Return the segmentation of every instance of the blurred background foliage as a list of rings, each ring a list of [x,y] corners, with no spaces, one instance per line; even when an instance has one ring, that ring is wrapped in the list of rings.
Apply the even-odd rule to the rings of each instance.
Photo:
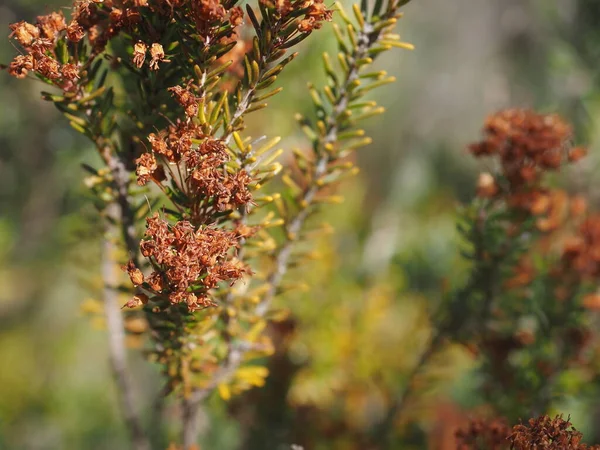
[[[375,425],[384,417],[390,402],[404,391],[408,377],[430,333],[430,314],[449,285],[459,284],[467,271],[457,249],[456,206],[472,199],[478,166],[465,152],[466,143],[476,140],[485,115],[502,107],[522,106],[560,113],[575,124],[579,140],[590,144],[591,154],[577,172],[569,173],[568,183],[590,196],[595,209],[600,198],[599,184],[590,181],[596,170],[600,103],[600,78],[596,66],[600,50],[600,3],[596,0],[514,0],[474,2],[467,0],[415,0],[407,6],[399,30],[404,39],[417,45],[416,52],[398,52],[377,64],[399,79],[378,94],[388,113],[369,124],[374,143],[357,155],[362,173],[344,186],[346,202],[327,209],[322,218],[336,230],[317,244],[314,261],[294,276],[308,288],[278,300],[283,313],[271,330],[278,345],[267,386],[224,405],[217,397],[208,402],[203,415],[203,449],[285,449],[295,442],[308,449],[364,449],[379,442]],[[16,81],[0,72],[0,449],[127,449],[127,441],[107,364],[106,344],[99,306],[100,282],[98,275],[99,233],[96,213],[87,196],[80,163],[94,161],[95,153],[39,95],[41,83]],[[394,434],[384,448],[452,449],[452,429],[471,413],[485,407],[477,396],[472,356],[462,347],[448,347],[431,361],[393,425]],[[292,114],[309,110],[305,80],[321,80],[320,52],[335,45],[327,29],[312,38],[284,77],[285,90],[252,125],[253,135],[283,135],[283,148],[306,146],[294,123]],[[64,4],[61,0],[10,0],[0,3],[0,27],[8,36],[8,24],[51,12]],[[600,414],[595,395],[584,398],[566,394],[555,407],[569,413],[591,441],[600,439],[600,430],[591,426]],[[137,389],[149,424],[159,383],[155,368],[140,359],[134,365]],[[165,449],[176,432],[175,407],[168,407],[166,426],[156,429],[156,442]],[[16,51],[6,39],[0,39],[0,62],[8,63]]]

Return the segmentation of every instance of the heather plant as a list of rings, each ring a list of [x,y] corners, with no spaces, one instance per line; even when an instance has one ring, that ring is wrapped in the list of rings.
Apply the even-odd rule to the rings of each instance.
[[[480,141],[468,147],[471,155],[488,165],[473,188],[473,198],[459,210],[458,226],[463,273],[439,289],[439,300],[410,293],[393,261],[372,265],[366,241],[362,261],[345,261],[335,274],[325,208],[341,201],[335,185],[357,174],[353,152],[370,143],[361,122],[384,112],[370,97],[371,91],[395,81],[383,71],[370,68],[379,55],[393,48],[412,49],[392,31],[407,0],[363,2],[350,8],[315,0],[265,0],[242,6],[227,0],[82,0],[75,3],[68,18],[61,11],[11,25],[11,36],[19,52],[7,69],[14,77],[36,79],[49,86],[42,98],[53,103],[75,129],[94,144],[101,162],[83,166],[89,175],[85,181],[103,224],[102,267],[104,311],[109,339],[111,364],[133,449],[155,448],[156,424],[148,426],[135,398],[136,379],[128,370],[126,340],[135,336],[145,357],[160,368],[164,388],[157,395],[154,415],[162,420],[164,403],[178,403],[180,437],[170,448],[197,448],[201,408],[208,399],[229,401],[228,412],[244,428],[244,448],[267,448],[282,444],[271,420],[262,420],[264,399],[278,398],[278,412],[296,442],[308,448],[392,448],[424,444],[427,413],[444,407],[434,394],[446,381],[430,367],[452,365],[459,353],[473,365],[471,392],[487,407],[485,415],[474,408],[469,415],[482,416],[443,441],[444,448],[588,448],[568,420],[550,418],[566,396],[585,396],[598,383],[598,340],[594,330],[600,299],[597,288],[600,271],[600,217],[586,199],[558,176],[586,155],[585,148],[573,146],[574,133],[570,125],[558,116],[517,109],[503,110],[487,118]],[[281,137],[252,136],[251,122],[282,89],[280,73],[294,71],[294,60],[313,33],[331,26],[338,53],[322,55],[325,85],[307,84],[312,113],[294,117],[306,138],[300,148],[278,149]],[[298,296],[315,277],[321,286],[287,309],[288,293]],[[297,282],[288,273],[309,263],[320,273]],[[358,181],[348,186],[354,215],[366,215],[356,201]],[[263,421],[264,435],[248,430]],[[428,412],[418,408],[422,399],[430,402]],[[511,429],[508,424],[538,416]]]
[[[508,109],[492,115],[485,122],[482,139],[469,147],[469,152],[476,158],[487,158],[488,170],[479,175],[474,200],[461,210],[458,225],[463,244],[462,256],[471,266],[464,284],[450,289],[433,314],[433,332],[410,376],[406,389],[392,411],[394,415],[402,411],[408,396],[415,395],[415,383],[433,357],[451,343],[463,345],[474,358],[477,381],[472,390],[496,418],[484,426],[482,422],[472,424],[471,430],[458,433],[463,448],[588,448],[580,443],[581,435],[565,433],[571,424],[559,418],[552,421],[546,416],[530,421],[530,430],[521,424],[507,434],[507,424],[528,417],[539,417],[557,410],[567,396],[585,396],[592,392],[598,369],[595,361],[599,343],[594,328],[598,306],[598,262],[596,252],[598,214],[590,208],[584,195],[567,191],[569,186],[558,187],[553,175],[582,159],[588,150],[573,145],[573,131],[570,125],[556,115],[539,114],[530,110]],[[554,435],[551,439],[536,433]]]
[[[35,77],[53,89],[42,96],[57,107],[73,128],[92,141],[103,163],[102,167],[83,166],[90,174],[86,181],[104,223],[103,264],[104,304],[113,373],[120,392],[121,404],[134,449],[151,448],[134,399],[134,384],[127,370],[124,331],[148,336],[147,357],[160,365],[165,382],[160,396],[177,397],[181,402],[182,448],[192,448],[198,440],[198,410],[204,399],[217,390],[223,399],[263,384],[268,372],[260,361],[273,352],[273,345],[264,330],[273,313],[272,299],[295,286],[284,281],[287,270],[311,258],[309,242],[324,228],[309,220],[322,205],[339,202],[331,187],[357,170],[347,156],[371,141],[359,126],[364,119],[383,113],[383,109],[364,97],[372,90],[395,80],[381,71],[366,71],[376,57],[393,47],[413,48],[391,32],[406,1],[353,5],[349,14],[338,3],[332,8],[319,1],[263,1],[243,8],[228,1],[76,1],[68,19],[61,11],[38,17],[34,24],[22,21],[11,25],[11,36],[21,49],[7,70],[17,78]],[[323,54],[327,83],[323,88],[307,87],[315,108],[313,117],[296,117],[309,142],[308,148],[293,151],[293,168],[284,169],[277,159],[283,151],[275,150],[280,138],[253,138],[246,133],[245,117],[266,107],[266,101],[284,88],[274,86],[279,75],[298,54],[292,50],[333,17],[335,11],[341,24],[332,24],[339,51],[335,59]],[[119,263],[131,281],[125,285],[114,266]],[[132,292],[127,301],[120,301],[122,292]]]
[[[479,175],[474,199],[460,211],[458,225],[463,248],[461,255],[470,265],[465,281],[449,289],[432,313],[432,333],[409,377],[405,390],[391,406],[388,419],[404,412],[407,400],[418,393],[417,383],[434,357],[450,345],[461,344],[473,357],[477,381],[472,388],[474,395],[491,410],[496,419],[488,426],[475,426],[485,431],[466,448],[510,448],[493,440],[499,436],[505,439],[505,424],[529,417],[536,417],[556,411],[565,397],[589,395],[598,370],[594,362],[598,344],[594,331],[595,313],[598,309],[596,244],[598,214],[590,210],[586,196],[568,191],[568,186],[558,187],[555,174],[582,159],[588,150],[573,145],[574,137],[572,127],[557,115],[539,114],[531,110],[507,109],[492,115],[485,122],[482,139],[468,147],[474,157],[487,160],[487,170]],[[523,435],[513,442],[511,448],[527,448],[532,443]],[[562,442],[547,448],[573,448]]]
[[[501,413],[514,419],[546,413],[557,395],[561,394],[560,380],[566,371],[579,367],[590,368],[593,313],[596,285],[593,252],[597,217],[588,211],[585,197],[549,185],[549,174],[581,159],[586,154],[586,149],[572,146],[572,129],[556,115],[545,115],[523,110],[506,110],[490,117],[486,122],[483,140],[469,147],[473,156],[495,158],[495,172],[480,175],[477,188],[477,199],[464,213],[459,229],[469,246],[463,254],[474,264],[467,284],[454,293],[440,319],[446,325],[440,330],[463,342],[479,355],[483,377],[481,392]],[[467,308],[468,314],[460,313],[458,308]]]

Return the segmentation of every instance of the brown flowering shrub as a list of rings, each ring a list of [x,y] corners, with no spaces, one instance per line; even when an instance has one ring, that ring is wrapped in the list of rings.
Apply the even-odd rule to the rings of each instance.
[[[573,427],[569,420],[564,420],[562,416],[557,416],[553,419],[545,415],[527,420],[527,424],[522,423],[510,428],[504,419],[497,418],[489,421],[478,419],[472,420],[466,428],[458,430],[456,434],[457,442],[457,450],[524,450],[537,449],[560,450],[592,450],[600,448],[596,445],[590,446],[582,442],[583,435]]]
[[[338,201],[331,193],[332,185],[357,171],[345,158],[354,150],[370,143],[359,123],[384,111],[373,102],[363,100],[370,91],[395,80],[384,72],[366,72],[377,56],[393,47],[412,49],[392,31],[407,0],[354,4],[350,17],[339,3],[334,7],[320,0],[264,0],[239,6],[235,0],[77,0],[67,15],[67,10],[38,17],[34,23],[20,21],[10,26],[10,36],[21,51],[7,68],[17,78],[36,77],[52,90],[43,93],[66,117],[73,128],[92,141],[105,167],[84,166],[91,175],[87,180],[105,224],[103,273],[106,316],[110,338],[111,360],[133,446],[139,450],[151,447],[132,398],[132,382],[126,368],[123,347],[123,328],[139,337],[147,336],[145,354],[160,365],[164,380],[162,395],[170,394],[181,401],[183,446],[187,449],[197,444],[198,409],[205,398],[217,391],[223,399],[264,383],[268,372],[259,361],[273,352],[273,345],[263,332],[272,312],[272,298],[285,291],[284,276],[308,247],[295,245],[315,233],[307,224],[320,205]],[[309,141],[307,152],[294,152],[294,170],[285,169],[277,159],[283,151],[274,149],[281,138],[255,139],[246,132],[245,117],[266,107],[268,100],[283,88],[273,86],[282,71],[297,57],[296,46],[333,19],[336,10],[342,25],[332,24],[339,52],[336,65],[326,53],[323,58],[327,81],[323,89],[308,86],[315,114],[296,118]],[[120,262],[131,282],[118,287],[129,296],[122,300],[114,288],[119,282],[112,269],[115,248],[121,246],[128,258]]]
[[[577,373],[585,379],[597,371],[591,363],[598,340],[592,326],[593,312],[598,306],[596,289],[598,284],[597,245],[600,220],[595,213],[589,213],[585,198],[552,185],[547,173],[563,170],[586,154],[584,148],[572,146],[573,133],[569,125],[557,116],[538,114],[529,110],[505,110],[491,116],[486,121],[482,140],[470,146],[470,152],[477,158],[488,157],[496,171],[483,173],[478,179],[477,198],[465,210],[459,229],[469,246],[462,254],[472,263],[472,271],[465,285],[453,291],[439,315],[440,332],[435,336],[437,345],[446,337],[463,343],[477,360],[481,379],[479,393],[499,414],[512,420],[543,414],[566,392],[561,380],[566,373]]]

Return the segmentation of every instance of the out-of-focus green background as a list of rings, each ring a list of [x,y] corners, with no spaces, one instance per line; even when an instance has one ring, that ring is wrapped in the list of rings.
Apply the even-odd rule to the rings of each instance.
[[[309,449],[358,448],[351,432],[335,433],[340,425],[359,434],[381,415],[384,398],[402,384],[429,332],[427,315],[447,280],[460,279],[463,266],[458,255],[454,225],[456,204],[471,198],[478,168],[464,150],[467,143],[476,139],[485,115],[506,106],[529,106],[560,113],[575,123],[579,138],[595,149],[599,99],[597,62],[600,55],[600,2],[596,0],[520,0],[480,1],[412,0],[398,28],[404,40],[415,43],[416,52],[390,52],[377,65],[399,78],[397,83],[380,90],[378,99],[388,112],[368,125],[375,143],[358,154],[361,175],[345,186],[346,203],[329,209],[325,218],[339,231],[318,243],[324,258],[296,275],[310,285],[312,291],[282,299],[295,315],[294,333],[287,333],[289,357],[286,363],[275,364],[267,394],[256,392],[246,398],[257,403],[255,409],[239,403],[230,407],[234,420],[216,398],[209,402],[203,421],[203,449],[284,449],[302,436]],[[124,449],[128,446],[107,364],[106,342],[98,307],[101,283],[97,275],[99,246],[96,213],[87,200],[80,162],[97,162],[87,142],[69,128],[53,107],[40,99],[41,82],[12,79],[3,70],[0,81],[0,449]],[[444,434],[443,421],[478,403],[469,388],[469,356],[457,349],[441,356],[425,378],[432,386],[410,409],[416,423],[405,448],[452,448]],[[251,124],[255,134],[282,135],[286,149],[303,144],[292,119],[294,112],[308,110],[305,80],[320,79],[319,52],[334,45],[327,29],[314,36],[283,79],[287,86],[266,114]],[[0,3],[0,63],[8,63],[17,50],[8,42],[8,24],[51,12],[64,4],[56,0],[10,0]],[[153,397],[159,386],[155,368],[132,356],[136,385],[146,420],[151,421]],[[598,161],[593,155],[574,176],[580,187],[597,200],[599,193],[590,181]],[[568,408],[576,422],[593,433],[587,405],[574,401]],[[167,417],[173,417],[156,440],[165,449],[176,430],[175,408],[167,409]]]

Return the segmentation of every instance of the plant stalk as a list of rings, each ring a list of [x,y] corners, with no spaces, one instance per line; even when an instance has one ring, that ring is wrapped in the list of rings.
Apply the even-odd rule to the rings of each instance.
[[[130,436],[132,448],[136,450],[150,450],[150,444],[144,433],[140,418],[136,410],[132,382],[127,368],[124,326],[122,314],[118,304],[118,295],[115,287],[119,281],[114,261],[117,245],[113,242],[114,227],[109,220],[105,218],[105,234],[102,246],[102,276],[104,284],[104,309],[106,320],[109,349],[109,356],[111,368],[118,392],[118,398]],[[106,214],[113,218],[118,214],[118,204],[112,203],[106,208]]]

